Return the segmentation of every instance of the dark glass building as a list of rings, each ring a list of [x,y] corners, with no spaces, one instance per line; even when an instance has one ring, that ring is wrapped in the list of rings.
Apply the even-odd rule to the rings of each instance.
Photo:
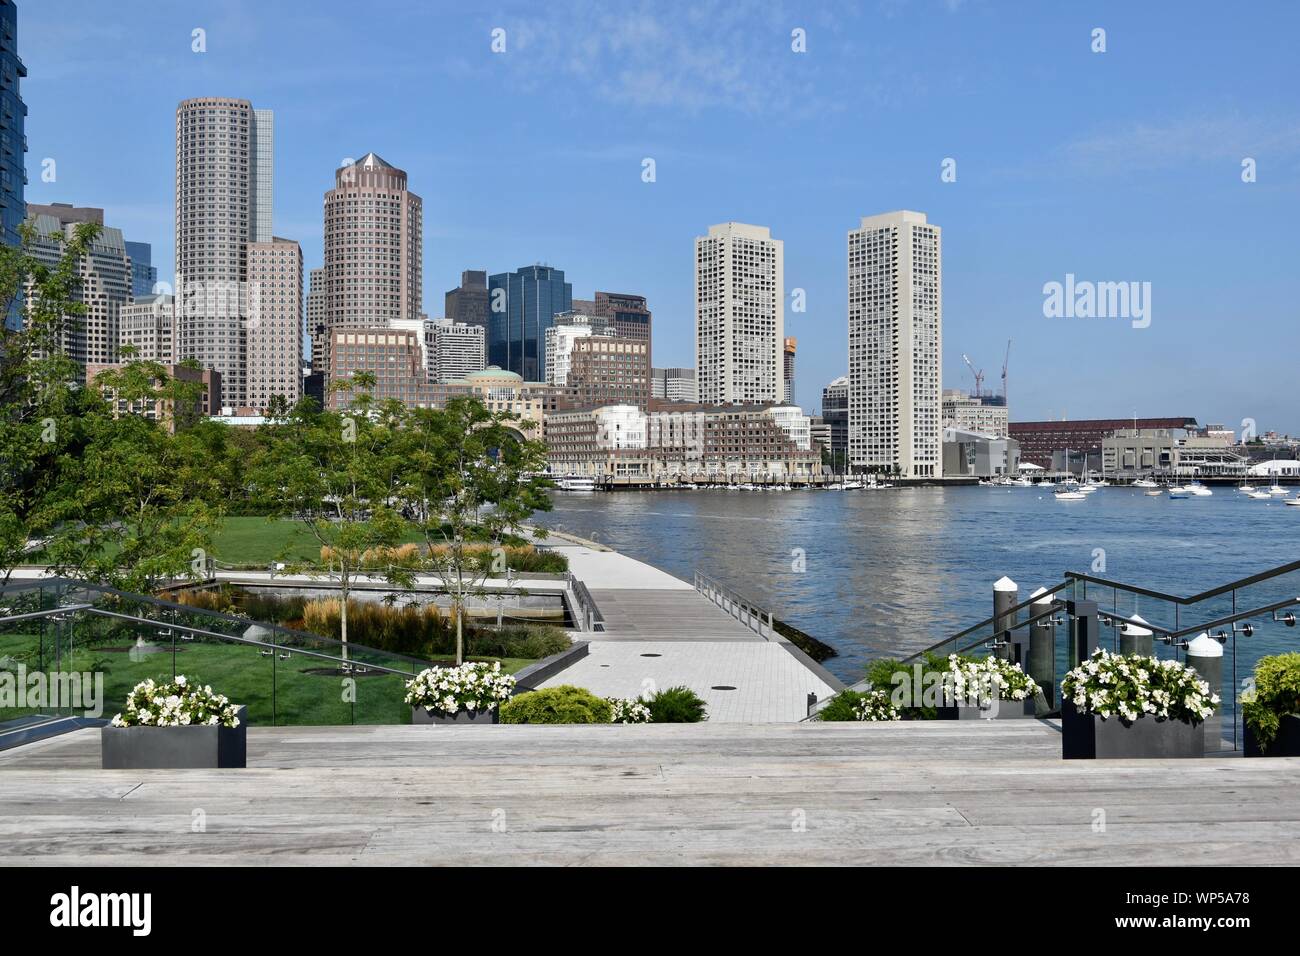
[[[146,243],[126,241],[125,245],[127,253],[131,260],[132,270],[132,289],[133,297],[138,298],[154,294],[154,286],[157,280],[157,268],[151,264],[151,245]]]
[[[545,355],[545,331],[554,324],[554,315],[572,310],[572,285],[565,281],[564,271],[535,264],[513,272],[491,275],[488,284],[490,310],[487,341],[488,363],[521,375],[526,382],[541,382],[546,380]]]
[[[20,242],[18,228],[27,218],[24,187],[26,183],[25,154],[27,147],[25,132],[26,107],[21,97],[20,80],[28,74],[18,54],[17,35],[17,9],[13,0],[0,0],[0,218],[3,229],[3,242],[15,246]],[[6,324],[15,325],[18,319],[16,304],[13,313],[5,318]]]

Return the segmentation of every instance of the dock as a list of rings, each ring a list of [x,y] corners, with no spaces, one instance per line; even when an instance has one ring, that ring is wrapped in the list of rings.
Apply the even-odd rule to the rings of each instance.
[[[1300,759],[1205,758],[1197,760],[1061,761],[1059,730],[1044,720],[816,724],[696,724],[690,725],[249,727],[247,771],[107,771],[99,769],[99,731],[88,729],[0,753],[0,865],[707,865],[920,864],[955,865],[1294,865],[1300,862]]]

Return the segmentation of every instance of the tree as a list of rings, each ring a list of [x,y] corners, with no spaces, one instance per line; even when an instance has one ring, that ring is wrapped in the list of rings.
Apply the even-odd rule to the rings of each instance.
[[[102,372],[93,383],[94,400],[85,409],[85,442],[75,455],[65,454],[58,467],[59,483],[46,512],[54,528],[45,550],[49,565],[60,573],[105,583],[125,590],[150,593],[162,582],[182,577],[203,577],[206,564],[195,560],[205,555],[220,521],[221,486],[211,467],[209,435],[193,433],[187,426],[195,420],[202,384],[172,377],[160,363],[134,360],[134,350],[127,348],[125,365]],[[121,415],[100,398],[101,390],[126,408]],[[146,416],[157,411],[158,420]]]
[[[486,595],[485,583],[491,575],[506,573],[505,546],[525,540],[525,523],[535,511],[551,509],[544,478],[539,477],[545,463],[544,445],[521,434],[533,426],[510,414],[493,412],[475,398],[453,398],[443,410],[413,409],[407,416],[402,455],[404,510],[426,544],[427,566],[437,574],[451,599],[456,625],[456,664],[462,663],[465,655],[463,620],[468,599]]]
[[[4,327],[0,337],[0,583],[7,583],[15,566],[22,563],[50,529],[56,512],[51,497],[60,486],[59,462],[76,456],[84,443],[87,406],[96,400],[79,386],[80,368],[65,352],[66,337],[77,328],[86,309],[80,297],[82,260],[101,229],[96,223],[79,224],[70,239],[59,232],[40,238],[29,223],[21,227],[22,246],[0,246],[0,310],[5,318],[18,312],[19,328]],[[60,247],[59,257],[52,265],[31,254],[31,245],[42,238]]]
[[[321,410],[313,400],[305,399],[263,428],[263,445],[248,475],[256,495],[272,518],[292,519],[306,529],[320,549],[316,556],[294,553],[290,544],[281,555],[288,572],[323,576],[340,584],[342,657],[347,660],[348,600],[358,577],[376,571],[395,586],[409,586],[413,578],[410,569],[393,564],[390,553],[401,541],[406,526],[395,507],[398,441],[404,410],[396,403],[375,404],[372,397],[375,380],[369,373],[355,373],[349,381],[332,384],[332,392],[351,392],[351,405],[345,412]]]

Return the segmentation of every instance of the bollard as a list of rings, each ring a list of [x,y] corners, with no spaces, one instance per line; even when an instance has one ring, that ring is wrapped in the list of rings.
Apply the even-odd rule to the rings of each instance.
[[[1137,624],[1121,624],[1120,633],[1119,649],[1121,654],[1139,654],[1145,656],[1152,656],[1154,652],[1153,643],[1153,631]],[[1129,620],[1144,624],[1148,623],[1140,615],[1134,614]]]
[[[1054,629],[1048,618],[1031,625],[1026,672],[1042,689],[1046,707],[1043,711],[1041,703],[1038,709],[1045,713],[1049,712],[1054,708],[1056,694]],[[1035,599],[1031,607],[1031,616],[1036,616],[1048,610],[1054,598],[1041,586],[1030,597]]]
[[[1195,670],[1209,685],[1211,692],[1222,697],[1223,646],[1206,632],[1202,632],[1186,646],[1186,664]],[[1222,702],[1213,715],[1205,721],[1205,744],[1207,752],[1216,752],[1222,748]]]
[[[1010,629],[1015,625],[1015,615],[1008,611],[1018,603],[1018,585],[1008,577],[1004,576],[993,584],[993,628],[995,641],[1004,638],[1004,631],[1007,643],[997,648],[995,652],[997,657],[1011,661],[1016,660],[1015,649],[1011,641]]]

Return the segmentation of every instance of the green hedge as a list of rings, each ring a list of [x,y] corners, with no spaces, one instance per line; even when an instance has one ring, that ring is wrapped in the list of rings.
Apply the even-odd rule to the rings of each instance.
[[[568,685],[532,691],[516,696],[502,704],[499,709],[499,721],[504,724],[575,724],[610,723],[612,719],[612,708],[609,702],[584,689]]]
[[[690,689],[684,686],[676,686],[659,691],[645,703],[650,710],[652,723],[684,723],[699,722],[707,719],[707,711],[704,701]]]

